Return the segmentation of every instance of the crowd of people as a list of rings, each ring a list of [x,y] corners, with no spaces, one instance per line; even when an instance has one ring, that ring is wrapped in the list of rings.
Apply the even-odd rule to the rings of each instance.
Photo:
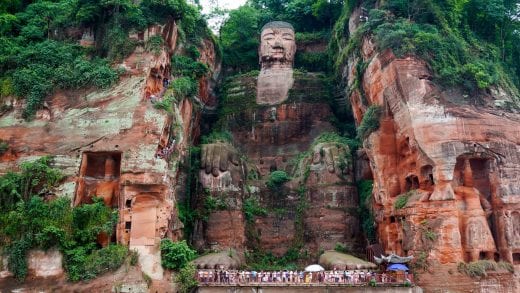
[[[286,270],[280,271],[266,271],[224,270],[197,270],[197,280],[202,285],[216,284],[233,285],[238,284],[242,285],[253,284],[339,284],[360,285],[365,284],[371,281],[379,283],[394,283],[398,281],[393,275],[384,273],[378,275],[374,272],[358,270],[336,270],[317,272],[291,271]],[[411,283],[411,275],[404,273],[402,282],[407,281]]]

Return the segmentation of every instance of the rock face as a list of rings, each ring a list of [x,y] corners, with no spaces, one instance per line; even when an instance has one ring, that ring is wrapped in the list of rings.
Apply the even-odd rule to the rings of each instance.
[[[240,252],[246,249],[269,251],[278,256],[285,254],[289,249],[305,249],[315,254],[321,249],[332,249],[338,243],[351,246],[357,245],[359,231],[357,218],[352,211],[358,206],[357,193],[354,183],[353,162],[348,146],[344,143],[333,139],[322,139],[323,135],[335,129],[329,121],[332,115],[329,103],[331,93],[328,79],[322,74],[292,71],[295,48],[294,41],[294,30],[286,23],[275,22],[268,24],[263,28],[260,54],[262,69],[259,74],[246,74],[232,77],[223,85],[220,118],[215,129],[231,130],[232,141],[223,141],[202,145],[201,168],[199,172],[200,190],[197,205],[208,215],[196,224],[194,240],[198,247],[218,250],[235,249]],[[273,171],[284,171],[292,176],[290,182],[275,187],[265,185]],[[271,80],[267,80],[270,73],[279,76]],[[209,210],[210,202],[217,202]],[[273,84],[275,91],[271,91]]]
[[[500,108],[498,102],[500,89],[493,90],[479,97],[464,97],[456,89],[442,90],[431,81],[431,74],[424,62],[414,57],[398,59],[390,51],[376,52],[371,39],[363,39],[360,59],[351,57],[344,75],[349,86],[353,87],[357,75],[361,74],[362,82],[358,88],[354,88],[350,97],[356,122],[360,123],[369,105],[379,105],[383,110],[379,129],[368,136],[364,141],[364,153],[370,162],[371,172],[358,171],[358,175],[367,177],[372,174],[374,182],[373,199],[379,240],[387,253],[393,252],[403,255],[425,256],[433,263],[448,265],[460,262],[470,262],[485,259],[520,264],[520,251],[518,247],[520,218],[518,211],[520,207],[520,191],[518,183],[520,176],[520,116],[518,112]],[[364,72],[356,72],[356,63],[362,61],[368,64]],[[404,207],[397,208],[396,201],[401,201],[405,196],[408,200]],[[467,99],[478,99],[484,101],[478,106]],[[512,96],[508,96],[511,103],[517,103]]]
[[[153,95],[160,98],[165,91],[163,79],[170,77],[170,61],[172,54],[177,54],[177,25],[172,21],[162,26],[153,26],[143,33],[131,37],[143,40],[154,35],[163,35],[165,47],[157,56],[140,47],[120,65],[128,72],[117,85],[105,91],[69,92],[58,92],[49,99],[47,108],[40,111],[34,121],[26,122],[20,119],[21,105],[0,117],[0,137],[9,142],[9,151],[0,157],[0,173],[17,168],[20,162],[45,155],[54,155],[54,167],[59,168],[67,177],[66,182],[55,191],[56,195],[70,197],[75,205],[91,202],[94,195],[102,197],[106,205],[119,209],[119,220],[115,235],[101,235],[97,238],[101,245],[106,245],[111,241],[117,241],[139,251],[140,264],[144,272],[154,279],[163,279],[160,257],[159,244],[161,239],[167,237],[178,241],[182,236],[182,223],[178,220],[175,194],[184,186],[179,162],[185,160],[192,137],[199,135],[198,124],[194,124],[201,116],[194,108],[195,99],[184,99],[172,105],[172,114],[154,108],[149,98]],[[199,83],[201,91],[199,98],[202,102],[215,103],[212,88],[220,68],[212,42],[204,41],[201,47],[201,60],[209,62],[208,67],[214,70],[211,75],[205,76]]]

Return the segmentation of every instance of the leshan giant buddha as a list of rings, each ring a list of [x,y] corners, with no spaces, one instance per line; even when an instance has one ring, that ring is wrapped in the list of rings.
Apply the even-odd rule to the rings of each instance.
[[[294,57],[296,50],[294,26],[286,22],[278,21],[267,23],[262,29],[261,36],[261,42],[259,50],[259,60],[261,67],[261,71],[258,77],[256,103],[262,105],[275,105],[287,100],[289,91],[292,87],[294,83],[293,74],[293,67]]]

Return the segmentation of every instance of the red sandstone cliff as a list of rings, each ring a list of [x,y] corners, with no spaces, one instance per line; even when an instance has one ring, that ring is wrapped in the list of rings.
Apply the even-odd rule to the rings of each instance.
[[[504,100],[514,102],[514,98],[498,87],[479,97],[465,97],[456,89],[443,89],[431,81],[431,73],[424,61],[412,56],[401,59],[395,57],[391,51],[377,52],[371,38],[365,38],[362,44],[360,59],[353,57],[349,59],[345,77],[349,86],[354,85],[356,62],[365,61],[369,64],[362,76],[361,86],[364,93],[357,89],[349,96],[356,122],[360,123],[368,106],[373,105],[381,106],[383,114],[380,120],[380,127],[364,140],[362,153],[366,154],[370,167],[374,182],[373,199],[378,238],[386,252],[414,256],[429,263],[431,274],[426,273],[421,284],[428,288],[444,288],[459,291],[476,289],[481,290],[492,282],[495,292],[519,291],[520,240],[520,115],[517,109],[510,110],[499,107]],[[513,275],[507,272],[473,283],[466,277],[459,274],[456,269],[457,263],[483,260],[506,261],[514,265],[517,273]],[[400,197],[407,196],[408,202],[404,208],[396,209],[395,202]],[[351,34],[356,28],[355,24],[351,21]],[[474,102],[477,98],[482,101],[478,104]],[[354,12],[353,20],[359,16]]]
[[[114,240],[139,251],[139,262],[142,270],[155,280],[163,279],[159,250],[160,239],[166,237],[176,240],[182,237],[182,224],[178,219],[175,194],[184,188],[185,177],[178,165],[188,156],[187,150],[199,133],[200,107],[194,104],[206,103],[215,106],[213,89],[220,70],[220,64],[212,41],[205,40],[200,47],[201,55],[200,61],[208,64],[211,73],[199,80],[199,99],[186,98],[172,104],[173,114],[154,108],[150,100],[151,95],[160,96],[164,93],[163,78],[170,78],[170,61],[173,54],[183,54],[177,38],[177,24],[172,21],[164,25],[150,27],[147,31],[130,37],[139,39],[143,43],[151,36],[162,35],[165,46],[157,55],[147,51],[141,46],[120,64],[126,71],[117,84],[108,90],[60,91],[49,98],[44,109],[39,111],[35,120],[28,122],[21,119],[22,104],[15,105],[15,109],[0,116],[0,137],[10,145],[8,151],[0,156],[0,174],[15,169],[23,161],[46,155],[54,155],[54,167],[59,168],[68,179],[54,191],[56,196],[66,196],[71,198],[75,205],[90,201],[92,195],[103,196],[106,204],[118,209],[120,216]],[[99,240],[104,245],[110,240],[106,235]],[[171,149],[167,156],[160,155],[165,148]]]

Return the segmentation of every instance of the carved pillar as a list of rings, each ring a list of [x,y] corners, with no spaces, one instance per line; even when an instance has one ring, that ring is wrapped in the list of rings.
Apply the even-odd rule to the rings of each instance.
[[[465,157],[464,162],[463,181],[463,185],[467,187],[472,187],[474,186],[473,179],[473,175],[469,159]]]

